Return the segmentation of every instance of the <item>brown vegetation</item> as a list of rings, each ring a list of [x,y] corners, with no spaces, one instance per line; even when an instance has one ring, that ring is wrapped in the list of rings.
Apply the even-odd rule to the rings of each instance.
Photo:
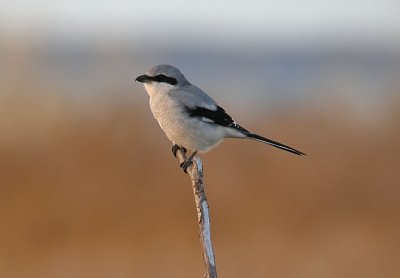
[[[194,203],[189,179],[181,170],[170,152],[170,144],[151,117],[145,96],[137,98],[124,94],[116,101],[101,102],[78,108],[67,100],[34,96],[30,94],[5,94],[1,102],[0,121],[1,136],[0,141],[0,277],[201,277],[203,270]],[[400,277],[400,198],[399,175],[400,133],[398,105],[379,120],[354,120],[350,110],[338,104],[331,109],[305,104],[290,112],[277,110],[265,115],[265,122],[243,122],[248,128],[306,152],[308,157],[298,157],[255,142],[229,140],[203,157],[208,198],[212,215],[213,240],[220,277],[364,277]]]

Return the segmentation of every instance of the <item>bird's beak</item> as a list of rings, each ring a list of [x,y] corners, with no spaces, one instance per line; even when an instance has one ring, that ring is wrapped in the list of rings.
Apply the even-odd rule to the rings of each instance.
[[[142,83],[147,83],[151,81],[152,81],[152,80],[151,76],[145,75],[142,75],[138,76],[135,80]]]

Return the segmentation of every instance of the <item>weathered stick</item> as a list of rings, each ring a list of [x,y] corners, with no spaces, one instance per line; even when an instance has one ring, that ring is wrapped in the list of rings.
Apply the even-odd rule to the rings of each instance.
[[[204,188],[203,170],[201,158],[193,157],[193,164],[187,168],[187,172],[190,177],[192,182],[192,186],[197,210],[197,214],[200,232],[200,239],[203,251],[203,255],[207,270],[204,277],[209,278],[216,278],[217,276],[215,261],[212,243],[211,238],[210,219],[208,202],[206,196]],[[180,163],[186,161],[186,157],[184,153],[181,149],[178,149],[176,153]]]

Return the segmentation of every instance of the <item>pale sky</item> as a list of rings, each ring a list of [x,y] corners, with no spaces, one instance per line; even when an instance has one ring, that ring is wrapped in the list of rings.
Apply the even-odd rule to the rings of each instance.
[[[319,36],[333,36],[338,33],[350,36],[357,34],[362,37],[374,34],[382,38],[396,41],[400,39],[400,0],[337,0],[333,1],[319,0],[309,0],[297,1],[293,0],[267,1],[258,0],[236,1],[215,1],[211,0],[193,1],[178,0],[162,1],[147,1],[73,0],[0,0],[0,30],[18,34],[33,31],[50,32],[69,32],[79,34],[93,33],[142,34],[155,37],[160,36],[173,36],[185,33],[194,36],[212,34],[217,38],[221,36],[232,37],[239,35],[243,38],[256,38],[260,33],[273,35],[306,37]]]

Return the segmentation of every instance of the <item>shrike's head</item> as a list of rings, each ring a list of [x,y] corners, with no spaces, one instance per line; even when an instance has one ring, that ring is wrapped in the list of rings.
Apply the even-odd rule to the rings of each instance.
[[[189,84],[184,75],[176,68],[170,65],[157,65],[149,70],[146,74],[137,77],[136,81],[143,83],[147,92],[151,97],[151,95],[167,91]]]

